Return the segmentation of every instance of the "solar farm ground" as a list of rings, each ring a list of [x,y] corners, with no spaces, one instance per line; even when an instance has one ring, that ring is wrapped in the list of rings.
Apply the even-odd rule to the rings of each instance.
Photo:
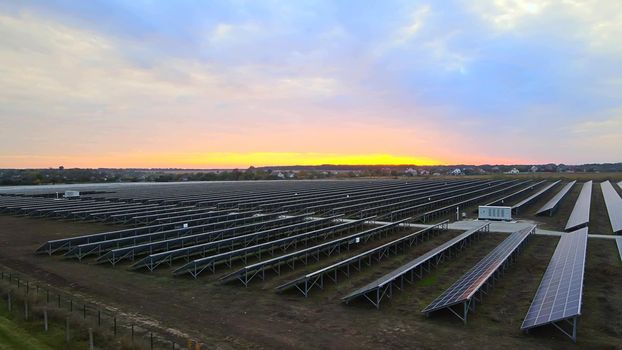
[[[35,278],[152,321],[158,328],[175,330],[222,349],[253,348],[321,348],[344,349],[410,348],[433,349],[458,347],[468,349],[526,348],[535,349],[622,348],[622,293],[618,293],[622,280],[622,265],[613,240],[589,239],[586,267],[583,312],[580,323],[578,344],[574,344],[556,330],[544,327],[525,335],[518,330],[558,241],[557,237],[535,236],[491,292],[470,316],[469,323],[465,325],[451,314],[440,312],[427,319],[419,313],[431,301],[506,237],[506,234],[484,233],[480,240],[403,292],[398,292],[378,310],[362,301],[347,306],[341,303],[341,297],[356,287],[370,281],[456,235],[455,231],[447,231],[411,249],[405,254],[391,257],[336,284],[328,283],[324,291],[315,290],[307,300],[294,291],[276,295],[274,287],[305,272],[342,258],[344,254],[321,260],[321,264],[301,267],[280,276],[272,276],[264,281],[254,281],[247,289],[236,283],[222,285],[216,282],[217,277],[230,270],[220,269],[216,275],[202,274],[198,280],[172,277],[169,269],[157,270],[153,273],[127,271],[127,263],[112,268],[108,265],[92,265],[90,258],[80,263],[57,256],[37,256],[32,253],[43,241],[79,234],[109,231],[112,225],[22,217],[0,216],[0,264]],[[563,210],[572,210],[572,195],[578,195],[578,185],[565,201],[570,209],[560,208],[556,216],[568,218]],[[397,235],[393,235],[381,240],[373,241],[358,250],[382,244]],[[536,207],[546,201],[545,197],[532,205]],[[595,185],[594,192],[601,192]]]

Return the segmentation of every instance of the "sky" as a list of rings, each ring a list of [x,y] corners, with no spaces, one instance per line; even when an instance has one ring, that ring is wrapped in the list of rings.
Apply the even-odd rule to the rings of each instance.
[[[366,1],[150,1],[146,0],[26,1],[0,0],[0,168],[57,167],[157,167],[226,168],[271,165],[318,164],[514,164],[622,162],[622,0]]]

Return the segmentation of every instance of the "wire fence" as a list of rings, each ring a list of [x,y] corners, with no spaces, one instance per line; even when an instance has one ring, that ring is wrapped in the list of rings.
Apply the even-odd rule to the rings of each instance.
[[[48,311],[60,311],[72,316],[74,320],[79,320],[83,321],[81,326],[88,329],[89,341],[91,349],[98,344],[93,344],[93,328],[103,333],[110,334],[113,339],[122,339],[130,344],[131,348],[144,349],[170,349],[177,350],[181,349],[200,350],[207,349],[206,345],[196,340],[180,339],[169,334],[157,333],[140,323],[126,317],[120,316],[118,312],[89,302],[80,297],[47,285],[43,286],[38,282],[25,279],[15,272],[9,271],[0,271],[0,281],[6,283],[9,287],[5,294],[5,299],[9,313],[17,311],[17,303],[21,303],[23,307],[23,314],[26,321],[34,317],[35,311],[33,307],[37,304],[45,306],[39,311],[45,332],[48,328]],[[65,321],[65,335],[67,343],[71,340],[70,321],[68,316]],[[14,291],[12,287],[17,287]]]

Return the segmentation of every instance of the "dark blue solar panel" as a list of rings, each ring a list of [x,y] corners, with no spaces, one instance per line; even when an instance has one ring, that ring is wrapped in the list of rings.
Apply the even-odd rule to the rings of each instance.
[[[581,315],[581,305],[588,227],[563,235],[559,242],[521,327],[521,329],[527,329]]]
[[[455,305],[469,300],[479,289],[495,272],[505,261],[535,229],[535,225],[513,233],[507,238],[485,257],[481,260],[471,269],[422,311],[422,313],[428,313]]]

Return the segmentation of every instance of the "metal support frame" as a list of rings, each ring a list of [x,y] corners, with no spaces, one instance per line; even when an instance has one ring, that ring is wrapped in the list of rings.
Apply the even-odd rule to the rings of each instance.
[[[456,312],[453,308],[456,304],[450,305],[445,308],[460,319],[466,324],[467,322],[469,311],[474,312],[475,310],[476,302],[482,302],[484,294],[488,294],[489,289],[494,288],[496,280],[500,278],[504,274],[506,269],[513,263],[516,261],[517,257],[522,251],[525,244],[531,238],[532,234],[531,232],[506,259],[495,272],[493,272],[480,288],[475,293],[472,297],[456,305],[463,305],[462,315]],[[429,315],[432,311],[424,314],[429,317]]]

